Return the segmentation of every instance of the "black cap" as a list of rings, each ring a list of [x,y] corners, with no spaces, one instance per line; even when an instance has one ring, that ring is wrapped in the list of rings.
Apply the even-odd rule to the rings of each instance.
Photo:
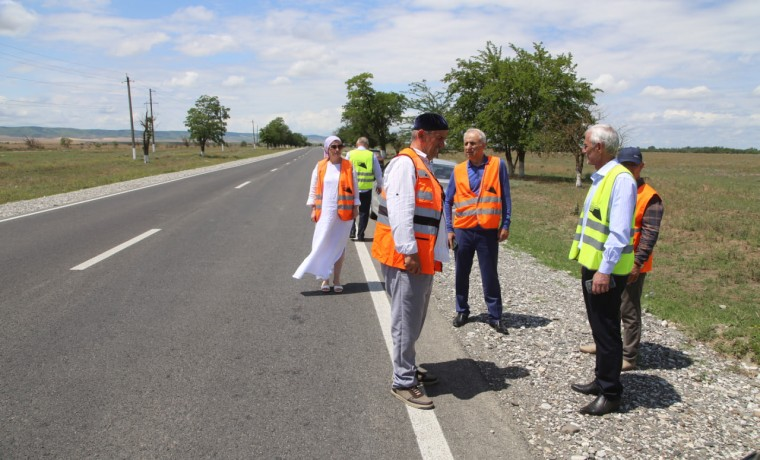
[[[435,113],[423,113],[415,118],[413,128],[413,130],[436,131],[449,130],[448,124],[444,117]]]

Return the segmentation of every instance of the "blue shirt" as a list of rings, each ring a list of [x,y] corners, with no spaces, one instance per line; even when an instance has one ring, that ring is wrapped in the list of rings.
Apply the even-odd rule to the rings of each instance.
[[[508,230],[511,222],[511,196],[509,182],[508,170],[505,162],[499,157],[499,178],[501,186],[501,194],[502,228]],[[475,195],[479,194],[481,184],[486,164],[488,163],[489,157],[484,155],[484,162],[479,166],[475,166],[467,159],[467,169],[470,188]],[[452,213],[453,202],[456,189],[455,173],[453,171],[445,195],[444,210],[447,232],[454,232],[453,226]]]

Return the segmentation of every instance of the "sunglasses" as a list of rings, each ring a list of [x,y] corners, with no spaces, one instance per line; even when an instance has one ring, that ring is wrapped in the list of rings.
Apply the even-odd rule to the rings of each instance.
[[[335,145],[331,145],[330,144],[329,149],[341,149],[345,146],[341,144],[337,144]]]

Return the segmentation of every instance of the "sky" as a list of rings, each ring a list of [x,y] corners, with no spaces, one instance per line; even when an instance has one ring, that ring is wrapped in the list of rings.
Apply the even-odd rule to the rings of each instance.
[[[295,133],[329,135],[341,125],[342,106],[346,101],[346,79],[369,71],[375,90],[405,92],[411,83],[425,80],[435,91],[445,88],[442,80],[461,60],[471,59],[490,42],[503,48],[504,57],[513,55],[509,44],[531,51],[537,42],[553,55],[572,54],[578,76],[601,90],[596,96],[598,117],[622,132],[626,145],[648,147],[723,146],[733,148],[760,148],[760,1],[754,0],[533,0],[394,0],[382,1],[324,0],[274,1],[250,0],[208,0],[196,3],[173,0],[0,0],[0,126],[34,126],[91,129],[130,129],[127,81],[129,75],[136,130],[152,99],[157,130],[183,130],[187,112],[201,95],[217,96],[230,113],[228,132],[252,132],[280,116]]]

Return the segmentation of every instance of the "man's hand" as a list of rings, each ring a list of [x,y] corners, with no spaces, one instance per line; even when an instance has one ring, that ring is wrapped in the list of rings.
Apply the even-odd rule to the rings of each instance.
[[[498,241],[501,242],[502,242],[508,239],[509,235],[509,230],[507,229],[501,228],[498,235]]]
[[[375,188],[377,194],[380,195],[381,195],[382,189],[382,187],[379,187],[379,186]]]
[[[636,282],[640,274],[640,266],[634,264],[634,265],[630,274],[627,280],[627,284],[632,284]]]
[[[453,232],[448,232],[447,237],[448,237],[448,241],[447,241],[449,250],[450,249],[454,249],[455,241],[455,233]]]
[[[314,208],[313,207],[311,213],[310,218],[312,222],[317,222],[316,213],[316,209]]]
[[[356,218],[359,216],[359,206],[354,206],[353,209],[353,217]]]
[[[610,275],[601,273],[602,272],[597,271],[594,275],[592,279],[592,294],[596,295],[605,293],[610,290]]]
[[[417,253],[414,254],[404,255],[404,259],[405,269],[408,273],[413,274],[419,274],[421,271],[421,267],[419,257]]]

